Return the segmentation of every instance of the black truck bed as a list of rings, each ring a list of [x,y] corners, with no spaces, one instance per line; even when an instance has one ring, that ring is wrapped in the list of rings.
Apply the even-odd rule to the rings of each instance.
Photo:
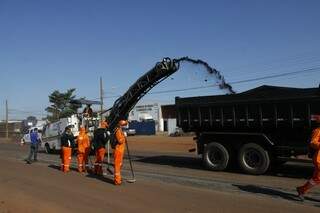
[[[211,96],[194,97],[182,98],[176,97],[175,102],[178,116],[177,123],[184,131],[226,131],[264,131],[278,129],[294,129],[296,128],[311,129],[314,125],[312,114],[320,114],[320,88],[307,88],[303,89],[299,88],[277,87],[264,85],[238,94]]]

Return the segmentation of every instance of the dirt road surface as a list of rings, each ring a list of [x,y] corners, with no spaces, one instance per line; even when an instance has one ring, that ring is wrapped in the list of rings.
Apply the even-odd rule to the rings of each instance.
[[[304,202],[298,201],[295,195],[295,186],[302,184],[312,174],[312,166],[308,164],[286,164],[262,176],[253,176],[242,174],[236,169],[224,172],[214,172],[205,170],[202,166],[201,161],[194,153],[188,153],[188,149],[193,147],[192,137],[183,137],[171,138],[163,136],[149,137],[134,136],[128,138],[134,162],[136,182],[131,184],[126,182],[120,187],[112,185],[112,176],[107,174],[103,177],[98,177],[86,174],[80,174],[75,171],[76,161],[74,155],[72,167],[75,169],[66,175],[59,170],[59,155],[53,154],[39,153],[39,161],[29,165],[24,163],[24,159],[28,153],[28,146],[19,146],[14,143],[0,143],[0,213],[33,212],[182,212],[257,212],[263,213],[282,212],[294,213],[306,211],[310,213],[320,211],[320,187],[309,194]],[[131,177],[128,161],[124,161],[123,175],[126,179]]]

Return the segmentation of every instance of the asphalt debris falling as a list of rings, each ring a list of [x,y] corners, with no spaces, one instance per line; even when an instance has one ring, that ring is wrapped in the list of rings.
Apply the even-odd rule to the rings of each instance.
[[[218,85],[220,89],[224,89],[228,91],[230,95],[231,94],[235,94],[236,93],[233,89],[231,85],[226,82],[223,75],[221,75],[221,73],[214,68],[213,68],[206,62],[200,59],[194,59],[187,57],[183,57],[178,59],[174,59],[177,63],[186,62],[187,62],[198,65],[202,65],[205,67],[209,74],[214,75],[215,77],[218,81]]]

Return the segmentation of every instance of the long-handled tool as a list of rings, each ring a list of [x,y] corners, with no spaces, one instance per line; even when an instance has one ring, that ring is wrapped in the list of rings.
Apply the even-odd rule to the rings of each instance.
[[[126,142],[127,153],[130,165],[132,177],[132,179],[129,179],[125,180],[129,183],[133,183],[136,182],[136,181],[133,169],[131,157],[128,144],[127,140],[126,140],[125,144]]]

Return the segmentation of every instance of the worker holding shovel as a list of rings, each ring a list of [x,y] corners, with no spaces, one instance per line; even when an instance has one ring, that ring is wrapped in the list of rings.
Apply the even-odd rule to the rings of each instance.
[[[125,120],[120,120],[116,129],[115,130],[115,138],[117,142],[117,143],[114,150],[114,184],[117,185],[121,185],[122,181],[121,174],[121,168],[123,163],[123,159],[125,147],[126,140],[125,136],[121,127],[125,126],[129,123]]]

